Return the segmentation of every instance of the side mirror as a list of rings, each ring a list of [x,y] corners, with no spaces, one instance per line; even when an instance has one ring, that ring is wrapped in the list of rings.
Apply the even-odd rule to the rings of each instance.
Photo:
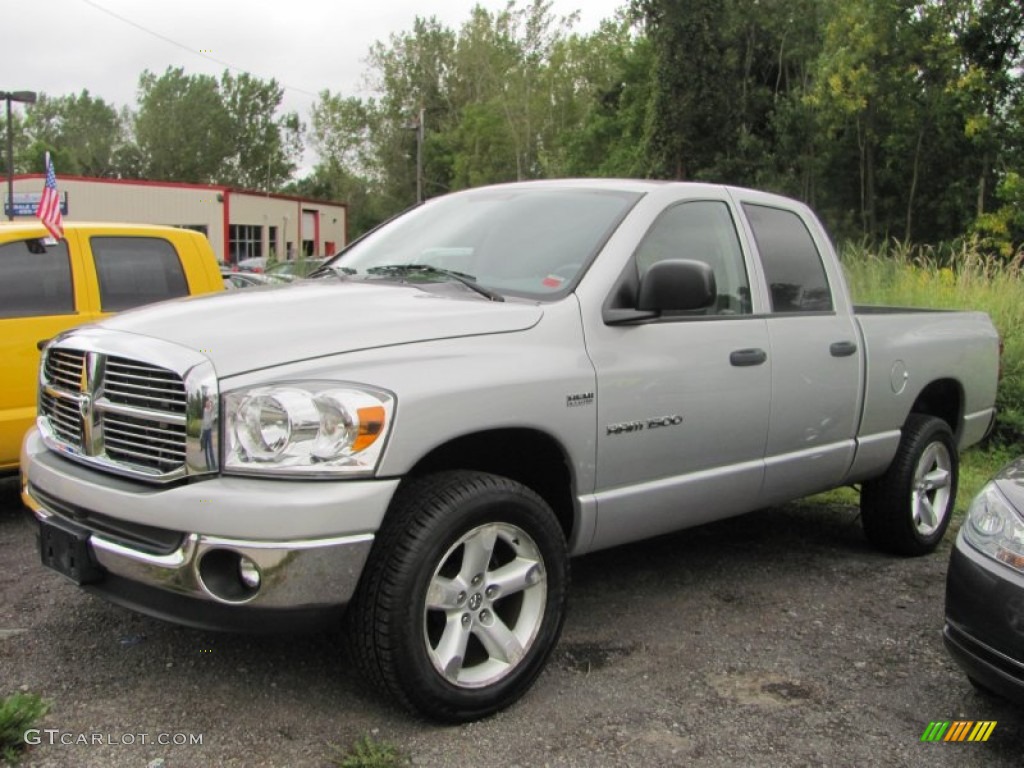
[[[641,279],[638,294],[637,310],[653,312],[699,310],[713,305],[717,297],[717,288],[713,270],[706,262],[678,259],[670,259],[657,262],[648,269]]]

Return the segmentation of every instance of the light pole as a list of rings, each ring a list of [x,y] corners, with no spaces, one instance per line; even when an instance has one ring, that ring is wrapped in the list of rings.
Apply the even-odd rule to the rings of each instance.
[[[32,104],[36,102],[37,96],[36,92],[30,91],[0,91],[0,97],[6,101],[7,141],[7,174],[8,200],[9,210],[8,217],[12,222],[14,218],[13,171],[13,134],[11,105],[12,101]]]

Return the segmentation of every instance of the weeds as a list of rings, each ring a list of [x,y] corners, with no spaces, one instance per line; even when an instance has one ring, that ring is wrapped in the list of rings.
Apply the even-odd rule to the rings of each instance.
[[[976,241],[967,240],[935,248],[891,242],[873,251],[861,244],[849,244],[841,249],[841,262],[855,303],[864,304],[983,311],[991,317],[1003,343],[1002,372],[996,401],[998,417],[995,435],[985,446],[968,450],[962,455],[956,509],[958,517],[963,515],[975,495],[989,478],[1015,455],[1024,454],[1024,294],[1024,265],[1020,258],[1007,263],[987,256]],[[827,502],[858,504],[857,493],[850,489],[838,489],[818,497]]]
[[[862,245],[848,245],[842,249],[841,260],[855,303],[985,311],[991,318],[1003,342],[1002,375],[997,396],[998,422],[993,444],[1011,452],[1024,452],[1024,303],[1021,299],[1024,286],[1024,266],[1019,258],[1008,263],[984,255],[976,241],[967,240],[938,249],[893,242],[872,252]]]
[[[49,704],[35,694],[15,692],[0,701],[0,758],[7,763],[13,765],[17,763],[26,745],[24,739],[25,732],[34,726],[49,710]]]
[[[396,747],[388,742],[375,740],[367,734],[354,743],[350,749],[345,751],[335,745],[334,749],[339,755],[331,761],[339,768],[399,768],[410,765],[407,757]]]

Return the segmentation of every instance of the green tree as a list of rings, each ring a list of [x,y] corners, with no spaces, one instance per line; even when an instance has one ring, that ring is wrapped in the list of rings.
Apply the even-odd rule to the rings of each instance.
[[[621,13],[617,19],[604,21],[594,33],[585,36],[573,35],[558,45],[552,59],[551,71],[575,92],[561,96],[560,103],[572,105],[557,133],[561,160],[559,165],[544,157],[545,172],[551,175],[623,177],[645,176],[648,166],[645,149],[645,142],[653,82],[654,54],[650,39],[638,33],[634,20]]]
[[[416,157],[420,115],[424,120],[422,154],[424,193],[427,197],[450,189],[450,166],[445,157],[443,137],[456,122],[457,109],[453,100],[454,55],[456,43],[456,33],[433,17],[428,19],[416,17],[411,31],[392,35],[388,45],[378,41],[371,48],[368,59],[371,69],[368,80],[380,97],[366,103],[369,151],[378,193],[383,197],[383,208],[390,212],[396,212],[416,202],[417,170]]]
[[[332,94],[328,91],[323,91],[311,111],[311,123],[309,137],[311,147],[322,161],[326,161],[357,175],[370,177],[372,159],[370,151],[371,124],[375,117],[376,105],[374,101]]]
[[[654,49],[654,82],[647,137],[647,151],[652,174],[661,178],[692,179],[705,177],[721,150],[735,141],[736,134],[731,116],[736,94],[735,71],[730,65],[727,32],[729,26],[728,5],[722,0],[637,0],[635,6],[644,18],[646,29]]]
[[[276,190],[291,177],[296,167],[296,160],[301,153],[302,124],[295,112],[277,116],[283,97],[283,90],[275,80],[263,81],[246,73],[235,76],[225,70],[220,81],[220,93],[229,121],[230,150],[217,174],[220,183],[251,189]]]
[[[275,80],[264,81],[245,73],[235,76],[226,70],[219,80],[207,75],[187,75],[182,68],[169,68],[160,77],[146,70],[139,79],[139,109],[134,122],[134,130],[138,151],[136,159],[141,174],[152,179],[198,183],[217,183],[269,191],[279,189],[292,175],[302,148],[303,127],[296,113],[278,114],[284,92]]]
[[[474,186],[491,181],[510,181],[522,177],[527,151],[521,134],[517,130],[520,108],[513,103],[513,91],[519,90],[514,73],[520,57],[515,44],[514,4],[510,4],[502,11],[493,13],[480,6],[475,7],[459,33],[453,71],[453,122],[448,131],[447,149],[451,164],[450,185],[456,189]]]
[[[814,116],[802,100],[812,81],[812,65],[821,50],[820,34],[823,0],[634,0],[631,8],[641,22],[653,57],[645,146],[649,174],[667,178],[702,179],[766,187],[805,196],[812,194],[818,166]]]
[[[1009,171],[1001,179],[996,190],[996,196],[999,206],[992,211],[979,214],[972,225],[972,233],[979,236],[983,245],[990,251],[1007,260],[1024,257],[1024,177],[1014,171]]]
[[[373,219],[404,207],[415,198],[416,121],[423,115],[426,195],[496,181],[567,175],[636,175],[712,180],[775,190],[805,199],[822,212],[833,233],[877,240],[891,236],[935,242],[967,232],[980,212],[1000,214],[977,222],[978,231],[1002,225],[1011,241],[1017,228],[1018,179],[1024,175],[1021,38],[1024,17],[1011,0],[633,0],[628,9],[589,35],[574,34],[572,17],[558,20],[545,0],[532,0],[493,12],[477,6],[457,32],[432,19],[417,19],[411,30],[374,45],[369,58],[374,99],[326,99],[314,125],[319,162],[315,181],[340,191],[360,185]]]
[[[965,117],[964,131],[976,150],[978,161],[976,172],[976,215],[982,216],[993,195],[993,179],[1006,170],[1006,162],[1014,155],[1019,159],[1022,146],[1021,105],[1024,98],[1024,85],[1021,80],[1021,69],[1024,64],[1024,15],[1017,0],[951,0],[956,37],[961,55],[961,77],[957,85]]]
[[[55,165],[62,174],[97,177],[115,177],[124,174],[119,164],[127,139],[127,133],[123,118],[113,107],[100,98],[91,96],[86,89],[79,94],[53,98],[41,93],[36,103],[28,108],[23,127],[24,135],[21,157],[25,167],[37,172],[43,171],[45,153],[50,152]]]
[[[145,177],[157,180],[199,183],[214,183],[219,181],[222,169],[232,153],[231,116],[222,99],[216,78],[205,75],[186,75],[182,68],[168,68],[161,77],[145,70],[139,79],[139,106],[134,128],[142,163],[141,171]]]
[[[823,172],[826,178],[839,179],[855,173],[861,184],[846,189],[832,180],[826,193],[826,210],[857,210],[860,233],[874,240],[887,237],[935,242],[962,235],[993,199],[992,179],[998,178],[1020,137],[1013,137],[1013,106],[1019,79],[1009,74],[1020,66],[1020,38],[1024,17],[1002,0],[948,0],[917,3],[912,0],[849,0],[830,6],[823,45],[809,102],[813,104],[829,147]]]
[[[7,160],[6,150],[7,142],[7,130],[11,130],[11,135],[13,154],[13,165],[15,173],[28,173],[36,171],[29,152],[31,141],[25,126],[28,118],[22,115],[20,109],[12,108],[10,127],[5,125],[3,133],[3,165],[6,170]]]
[[[319,161],[309,182],[323,189],[366,185],[374,218],[402,209],[415,199],[418,122],[423,119],[423,186],[427,197],[446,191],[500,181],[577,174],[639,172],[651,61],[649,45],[623,16],[591,35],[574,35],[575,15],[560,18],[552,14],[550,1],[534,0],[522,6],[512,1],[495,13],[477,5],[457,32],[433,19],[416,18],[412,29],[375,44],[371,50],[369,83],[378,95],[370,100],[324,93],[312,112],[311,142]]]
[[[318,161],[311,174],[293,185],[292,192],[320,198],[345,201],[348,205],[349,237],[357,237],[385,218],[389,212],[382,204],[381,179],[375,164],[371,137],[378,115],[376,101],[336,95],[324,90],[312,109],[309,139]]]

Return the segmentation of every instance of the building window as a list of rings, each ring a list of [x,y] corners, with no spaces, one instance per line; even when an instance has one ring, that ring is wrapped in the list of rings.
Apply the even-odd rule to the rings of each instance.
[[[253,225],[229,225],[229,259],[231,263],[237,263],[244,259],[263,257],[262,240],[262,227]]]
[[[208,226],[205,224],[183,224],[181,225],[175,225],[179,228],[192,231],[198,232],[204,235],[208,236]]]

